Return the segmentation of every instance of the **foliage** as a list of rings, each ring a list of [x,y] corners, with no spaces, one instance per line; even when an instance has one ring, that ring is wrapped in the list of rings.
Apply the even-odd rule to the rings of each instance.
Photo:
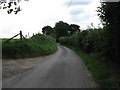
[[[97,28],[91,29],[87,29],[80,32],[75,33],[71,35],[63,37],[61,37],[59,42],[64,45],[69,45],[75,48],[75,51],[79,54],[86,64],[89,70],[91,70],[92,74],[93,75],[100,86],[101,87],[111,87],[113,88],[120,87],[120,85],[119,68],[120,49],[119,45],[120,47],[119,41],[120,43],[120,29],[119,31],[120,25],[120,18],[117,16],[120,16],[120,12],[119,14],[120,8],[120,4],[116,3],[103,3],[103,6],[100,7],[98,11],[100,12],[99,15],[102,20],[104,26],[103,30],[102,28],[96,29]],[[106,64],[114,64],[112,63],[116,63],[111,67],[108,65]],[[117,66],[117,70],[118,69],[116,72],[116,67],[114,70],[114,66]],[[104,62],[102,64],[102,59],[99,58],[103,58]],[[91,55],[93,55],[95,56],[93,59]],[[109,69],[105,66],[107,66],[111,69]]]
[[[54,29],[50,26],[46,26],[42,28],[42,30],[43,34],[48,35],[52,35],[50,34],[54,33]]]
[[[103,2],[105,3],[101,3],[101,7],[99,7],[98,12],[98,14],[101,19],[101,21],[102,21],[105,28],[105,33],[106,31],[105,36],[106,36],[105,38],[107,41],[107,43],[106,43],[108,47],[106,47],[107,51],[106,52],[107,57],[109,57],[109,59],[114,60],[119,62],[120,54],[120,42],[119,44],[120,40],[120,29],[119,31],[120,27],[120,17],[119,19],[120,13],[119,14],[120,8],[120,2],[108,3],[110,2]]]
[[[69,25],[68,23],[61,21],[60,21],[56,23],[54,28],[53,28],[50,26],[46,26],[42,28],[42,30],[43,34],[51,36],[54,38],[56,38],[56,41],[59,42],[59,38],[61,37],[70,36],[78,32],[80,32],[80,26],[75,24],[73,24]]]
[[[79,30],[80,26],[75,24],[71,24],[69,27],[69,31],[70,33],[69,34],[71,35],[76,33],[77,31],[80,32],[80,28]]]
[[[10,40],[11,44],[12,43],[19,41],[19,39],[14,39]],[[1,41],[2,39],[2,43],[3,43],[9,39],[7,38],[2,38]]]
[[[60,37],[68,36],[69,24],[66,23],[62,21],[58,21],[60,22],[56,23],[54,28],[55,30],[56,38],[58,41]]]
[[[90,29],[84,30],[80,32],[74,34],[70,36],[62,37],[60,39],[60,43],[63,45],[72,47],[72,49],[76,51],[81,57],[84,61],[89,70],[93,73],[92,74],[96,80],[96,82],[101,86],[99,87],[106,88],[113,88],[120,87],[120,82],[119,67],[119,63],[116,64],[116,59],[113,54],[115,53],[113,47],[110,47],[115,44],[109,41],[114,40],[111,38],[113,34],[109,33],[108,32],[108,27],[104,27],[103,29],[99,28],[100,29]],[[116,67],[114,70],[114,66],[116,66],[118,70],[116,72]],[[112,64],[115,63],[115,64],[111,66],[106,64]],[[111,35],[111,37],[109,37],[107,36],[109,36]],[[112,57],[114,58],[111,58]]]
[[[17,14],[18,12],[22,10],[23,9],[21,9],[19,4],[21,0],[0,0],[0,9],[8,10],[7,11],[8,14],[14,13]],[[23,0],[26,1],[30,1],[28,0]]]
[[[119,58],[120,58],[120,29],[119,31],[120,27],[120,17],[119,19],[120,13],[119,14],[120,8],[120,2],[113,3],[103,2],[105,3],[101,3],[101,7],[98,8],[98,14],[101,19],[102,23],[103,23],[104,27],[103,29],[88,29],[81,32],[79,32],[75,33],[73,29],[73,31],[72,34],[68,35],[65,35],[61,37],[66,37],[68,38],[64,38],[67,40],[60,39],[61,41],[59,42],[63,43],[66,43],[73,46],[78,47],[82,50],[84,50],[84,51],[89,53],[94,52],[98,52],[102,55],[106,56],[107,58],[107,60],[115,61],[120,62]]]
[[[21,42],[17,40],[18,41],[14,41],[14,40],[10,42],[6,43],[3,43],[2,46],[2,58],[23,58],[32,57],[39,56],[48,55],[55,52],[57,49],[57,45],[56,47],[55,41],[54,39],[48,36],[43,35],[39,34],[37,34],[35,35],[26,41]]]
[[[85,51],[85,52],[89,53],[94,52],[98,52],[103,53],[103,50],[105,46],[104,43],[105,43],[104,36],[104,30],[99,28],[100,29],[91,29],[85,30],[81,32],[74,34],[71,36],[64,37],[60,38],[60,43],[63,44],[67,44],[75,47]]]
[[[70,48],[76,52],[82,59],[85,63],[87,67],[91,72],[95,80],[99,87],[100,88],[119,88],[120,86],[120,78],[116,77],[116,75],[113,76],[113,71],[106,66],[105,63],[101,62],[100,62],[102,58],[98,58],[98,59],[97,61],[95,57],[98,56],[96,53],[92,54],[94,53],[88,54],[82,51],[77,48],[67,45],[64,45]]]

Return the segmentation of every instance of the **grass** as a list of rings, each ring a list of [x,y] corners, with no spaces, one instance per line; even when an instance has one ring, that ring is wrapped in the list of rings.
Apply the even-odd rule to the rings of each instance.
[[[17,41],[20,41],[20,39],[13,39],[8,42],[13,43]],[[2,39],[2,43],[3,43],[9,39],[7,38],[2,38],[1,41]]]
[[[97,54],[94,53],[93,55],[93,53],[91,54],[86,53],[76,48],[71,46],[65,45],[66,47],[70,48],[76,52],[82,59],[89,70],[91,71],[92,75],[94,78],[96,82],[100,88],[116,88],[120,87],[120,77],[118,73],[116,75],[113,71],[112,73],[112,69],[108,68],[111,66],[107,65],[105,65],[107,64],[100,61],[102,58],[98,58],[97,61],[95,57],[97,57]]]
[[[42,56],[51,54],[55,52],[56,52],[57,48],[57,46],[53,38],[51,38],[51,37],[39,34],[37,34],[35,35],[26,41],[25,39],[23,42],[19,42],[21,41],[18,39],[14,39],[7,43],[3,43],[8,39],[3,39],[2,48],[2,58],[9,59],[25,58],[35,57],[38,56]]]

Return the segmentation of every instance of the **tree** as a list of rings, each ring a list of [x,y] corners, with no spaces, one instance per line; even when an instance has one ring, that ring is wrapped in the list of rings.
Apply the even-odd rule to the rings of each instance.
[[[69,27],[70,35],[71,35],[77,32],[77,31],[80,32],[80,26],[75,24],[71,24]]]
[[[0,0],[0,9],[2,9],[6,10],[7,8],[7,13],[9,14],[13,13],[16,14],[20,11],[23,9],[21,9],[19,4],[21,0]],[[30,1],[28,0],[23,0],[26,1]]]
[[[119,61],[120,55],[120,49],[119,45],[120,47],[119,41],[120,43],[120,29],[119,31],[120,27],[120,12],[119,14],[120,8],[120,2],[116,2],[112,3],[105,2],[101,4],[101,7],[99,7],[98,12],[99,12],[98,14],[102,21],[105,28],[106,28],[105,31],[107,41],[106,45],[107,43],[108,48],[107,48],[108,50],[106,54],[110,59],[115,59],[113,60]]]
[[[48,35],[50,35],[54,33],[54,29],[50,26],[46,26],[42,28],[42,30],[43,34]]]
[[[54,28],[55,30],[56,38],[58,43],[60,37],[68,36],[70,34],[68,32],[69,28],[69,24],[66,23],[62,21],[60,21],[56,23]]]

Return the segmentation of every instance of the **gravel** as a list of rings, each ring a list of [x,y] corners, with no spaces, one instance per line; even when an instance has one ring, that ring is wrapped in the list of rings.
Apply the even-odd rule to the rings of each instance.
[[[19,74],[29,70],[34,69],[34,67],[38,66],[44,58],[49,57],[47,56],[45,57],[37,57],[33,58],[19,59],[3,59],[2,62],[2,79],[10,78],[11,77]]]

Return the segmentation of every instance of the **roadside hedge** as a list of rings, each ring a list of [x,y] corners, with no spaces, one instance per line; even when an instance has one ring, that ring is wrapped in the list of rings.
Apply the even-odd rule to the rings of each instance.
[[[29,39],[25,40],[21,42],[20,41],[20,40],[13,41],[15,40],[13,40],[7,43],[4,43],[3,41],[2,48],[2,58],[7,58],[5,59],[14,58],[12,59],[21,58],[26,58],[40,56],[48,55],[53,53],[57,50],[57,46],[54,39],[52,37],[43,35],[41,34],[37,34],[33,36]]]

